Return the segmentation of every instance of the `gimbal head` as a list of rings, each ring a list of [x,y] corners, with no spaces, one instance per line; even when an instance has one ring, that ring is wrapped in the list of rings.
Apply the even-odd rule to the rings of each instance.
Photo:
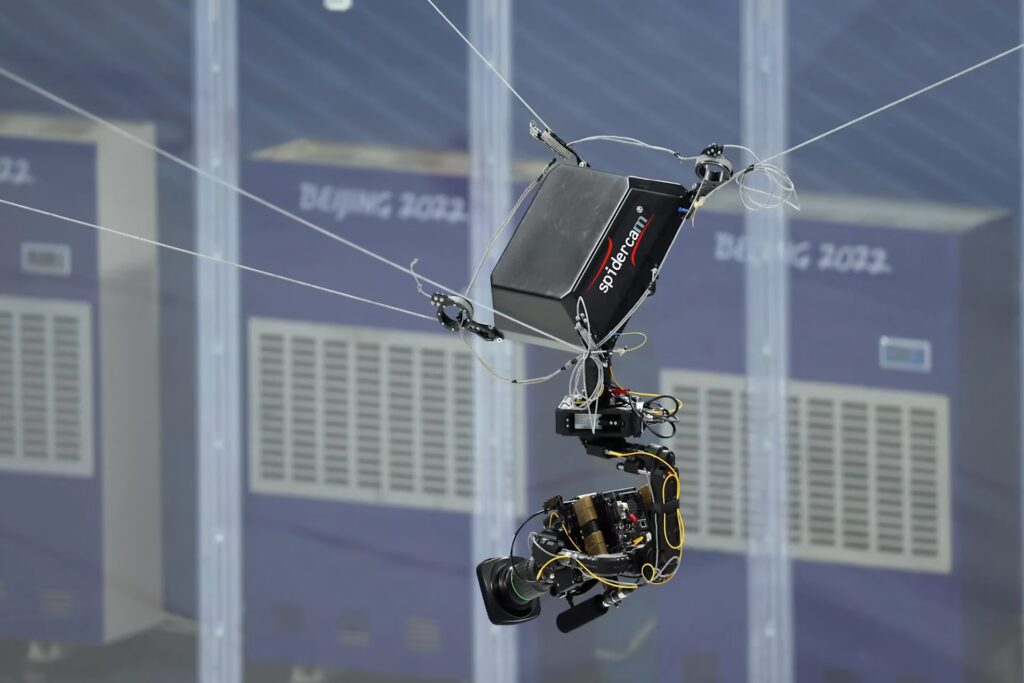
[[[673,453],[665,447],[636,444],[628,439],[640,436],[645,427],[645,409],[625,390],[609,385],[592,406],[575,407],[571,396],[556,409],[556,431],[562,435],[578,437],[589,455],[617,461],[618,470],[647,477],[646,485],[603,492],[583,494],[567,500],[558,495],[546,501],[538,514],[546,516],[542,530],[529,534],[530,556],[485,559],[476,570],[487,614],[494,624],[516,624],[539,616],[541,596],[565,597],[570,607],[558,616],[557,627],[566,633],[602,615],[642,585],[664,583],[674,575],[681,557],[684,531],[679,506],[679,480]],[[605,587],[603,593],[578,603],[575,599],[597,587]],[[595,387],[597,371],[587,371],[588,395]],[[674,416],[678,403],[671,409],[657,407],[652,410]],[[607,353],[599,361],[610,374],[610,357]]]

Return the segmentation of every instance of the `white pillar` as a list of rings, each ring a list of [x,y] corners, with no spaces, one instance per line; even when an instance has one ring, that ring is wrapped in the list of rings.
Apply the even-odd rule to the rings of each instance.
[[[745,223],[749,259],[746,268],[746,309],[749,430],[748,435],[748,644],[748,680],[752,683],[787,683],[793,680],[791,565],[788,550],[787,446],[786,442],[789,308],[788,268],[784,257],[788,224],[782,209],[747,213]],[[764,156],[785,149],[787,117],[786,0],[742,0],[742,143]]]
[[[201,260],[196,264],[197,349],[198,500],[199,602],[199,682],[204,683],[242,683],[242,651],[241,498],[239,292],[238,270]],[[238,181],[237,12],[236,0],[196,0],[194,4],[194,112],[195,162],[199,168],[236,185]],[[218,184],[198,176],[195,181],[196,248],[199,252],[234,261],[238,259],[238,195]]]
[[[517,420],[517,392],[523,389],[499,382],[477,364],[474,373],[475,408],[474,413],[475,488],[471,551],[472,566],[485,558],[506,554],[514,529],[523,478],[516,456],[521,446]],[[467,50],[469,65],[469,140],[472,176],[470,182],[470,270],[474,269],[494,231],[498,228],[511,206],[510,93],[480,59]],[[473,646],[474,680],[480,683],[513,683],[519,679],[516,628],[494,626],[488,621],[474,576],[470,589],[473,608]],[[507,79],[511,79],[511,0],[470,0],[469,5],[469,38]],[[477,340],[477,350],[502,376],[516,376],[515,350],[510,342],[490,343]],[[503,247],[497,244],[469,296],[490,305],[490,272]],[[477,311],[478,319],[487,320],[490,316]]]

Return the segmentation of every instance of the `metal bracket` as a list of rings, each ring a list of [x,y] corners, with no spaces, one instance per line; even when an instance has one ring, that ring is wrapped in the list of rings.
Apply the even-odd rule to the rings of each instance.
[[[702,183],[714,186],[729,180],[733,174],[733,166],[729,159],[724,156],[724,147],[719,144],[712,144],[705,148],[695,162],[695,173]]]
[[[436,316],[442,326],[452,331],[466,330],[487,341],[503,341],[504,335],[494,326],[482,324],[473,320],[474,310],[471,302],[461,296],[454,294],[433,293],[430,298],[432,304],[436,305]],[[453,307],[458,310],[453,317],[446,309]]]
[[[563,140],[552,131],[546,129],[542,129],[532,120],[529,129],[531,136],[545,143],[558,157],[582,167],[589,167],[589,164],[585,161]]]

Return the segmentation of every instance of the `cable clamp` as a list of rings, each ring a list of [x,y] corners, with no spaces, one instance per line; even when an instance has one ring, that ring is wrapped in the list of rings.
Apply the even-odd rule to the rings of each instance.
[[[454,294],[433,293],[430,297],[431,303],[436,306],[436,316],[441,325],[449,330],[458,332],[462,330],[468,331],[487,341],[502,341],[505,337],[495,326],[482,324],[473,320],[474,310],[471,302],[464,297]],[[451,316],[447,311],[451,308],[456,309],[455,314]]]
[[[581,167],[589,167],[589,164],[580,157],[568,144],[552,131],[548,129],[541,129],[536,122],[531,121],[529,125],[529,131],[531,136],[543,142],[557,157]]]
[[[680,505],[680,501],[677,499],[661,503],[651,503],[650,508],[653,512],[665,514],[673,512],[679,509]]]

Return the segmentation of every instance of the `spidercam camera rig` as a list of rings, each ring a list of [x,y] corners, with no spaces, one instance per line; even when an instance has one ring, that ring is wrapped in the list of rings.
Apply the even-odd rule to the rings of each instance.
[[[691,186],[596,171],[554,133],[531,124],[531,133],[558,155],[538,178],[530,201],[491,275],[495,325],[475,322],[472,304],[460,296],[438,293],[430,297],[442,326],[462,334],[468,331],[490,342],[511,338],[544,345],[566,343],[583,351],[562,368],[572,370],[577,384],[556,409],[556,433],[578,438],[588,455],[616,461],[618,470],[647,477],[641,486],[581,495],[568,499],[556,495],[543,503],[544,527],[530,534],[530,557],[493,557],[478,564],[477,575],[488,618],[495,624],[515,624],[538,617],[542,595],[565,598],[570,606],[555,619],[559,629],[566,633],[600,616],[641,586],[668,582],[679,568],[685,532],[679,506],[680,483],[673,453],[666,447],[633,442],[647,430],[662,438],[671,437],[654,426],[673,425],[682,403],[672,397],[640,394],[618,386],[610,366],[625,324],[646,298],[654,293],[660,268],[686,218],[712,190],[731,179],[733,170],[720,145],[709,145],[695,161],[697,181]],[[580,602],[580,597],[598,586],[604,591]]]

